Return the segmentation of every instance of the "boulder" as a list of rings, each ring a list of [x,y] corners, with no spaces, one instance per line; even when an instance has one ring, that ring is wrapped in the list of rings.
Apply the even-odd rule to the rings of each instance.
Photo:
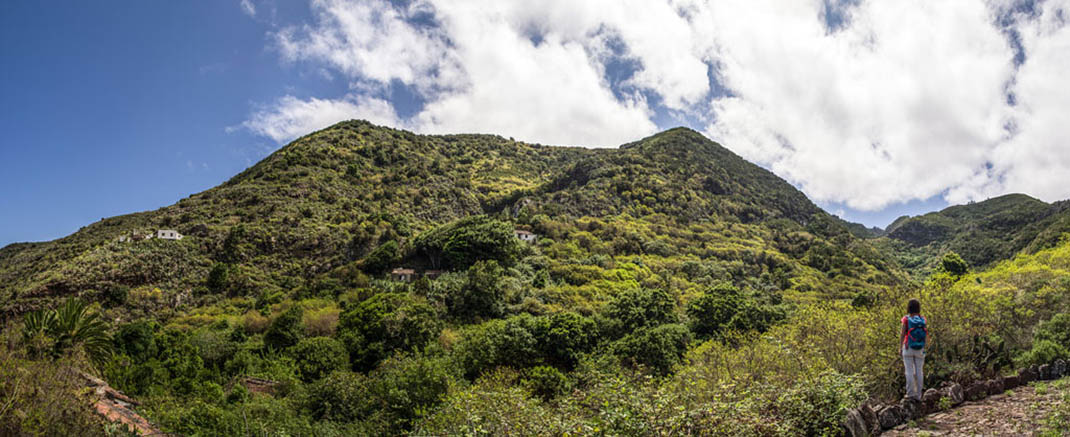
[[[957,406],[964,402],[965,398],[963,387],[957,383],[952,382],[950,383],[945,383],[941,389],[942,396],[949,398],[952,406]]]
[[[1012,376],[1006,376],[1002,377],[1004,390],[1011,390],[1020,386],[1019,379],[1017,375]]]
[[[866,425],[866,430],[872,435],[877,435],[880,433],[881,429],[880,423],[876,413],[872,407],[867,403],[863,403],[859,408],[859,411]]]
[[[843,427],[843,435],[851,437],[868,437],[870,434],[867,426],[859,409],[850,409],[847,413]]]
[[[922,417],[924,415],[922,402],[918,400],[910,398],[904,398],[900,400],[899,405],[904,414],[904,422],[907,421]]]
[[[972,401],[978,401],[984,399],[988,394],[988,389],[986,383],[982,381],[976,381],[969,386],[964,390],[964,394],[966,399]]]
[[[996,395],[1004,393],[1003,383],[1001,378],[994,378],[986,382],[987,392],[988,396]]]
[[[1027,385],[1031,382],[1035,381],[1038,378],[1035,371],[1032,367],[1028,368],[1019,369],[1018,373],[1020,385]]]
[[[924,392],[922,399],[923,406],[922,411],[922,415],[926,415],[940,410],[939,402],[943,395],[939,390],[930,388]]]
[[[1048,380],[1053,379],[1051,366],[1048,364],[1043,364],[1038,367],[1038,380]]]
[[[878,421],[882,430],[888,430],[906,422],[905,415],[901,407],[897,405],[889,405],[883,407],[877,411]]]
[[[1060,378],[1067,375],[1068,370],[1066,361],[1062,359],[1057,359],[1053,365],[1053,373],[1056,378]]]

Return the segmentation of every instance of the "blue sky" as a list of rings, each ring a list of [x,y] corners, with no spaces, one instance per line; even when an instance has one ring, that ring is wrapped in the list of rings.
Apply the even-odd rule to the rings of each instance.
[[[0,244],[56,239],[104,217],[158,208],[221,183],[295,137],[346,118],[362,118],[423,133],[486,132],[551,144],[614,146],[675,125],[690,126],[794,183],[826,210],[871,226],[885,226],[897,217],[1011,192],[1024,192],[1049,201],[1070,197],[1061,177],[1070,167],[1060,133],[1069,120],[1061,102],[1069,98],[1061,81],[1070,68],[1062,58],[1070,36],[1059,21],[1066,2],[977,1],[911,8],[854,0],[815,0],[785,4],[763,0],[695,1],[684,8],[643,1],[617,8],[591,2],[549,1],[537,11],[520,2],[493,2],[483,5],[445,0],[316,0],[310,1],[239,0],[174,2],[0,2],[0,112]],[[902,32],[901,22],[919,23],[912,32]]]

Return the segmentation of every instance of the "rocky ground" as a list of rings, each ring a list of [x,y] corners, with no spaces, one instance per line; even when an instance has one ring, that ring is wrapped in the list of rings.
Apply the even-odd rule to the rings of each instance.
[[[931,414],[917,421],[901,425],[882,434],[889,437],[914,436],[1061,436],[1060,430],[1049,429],[1049,418],[1053,415],[1056,408],[1070,401],[1070,376],[1059,380],[1042,382],[1020,387],[974,402],[966,402],[956,408]]]

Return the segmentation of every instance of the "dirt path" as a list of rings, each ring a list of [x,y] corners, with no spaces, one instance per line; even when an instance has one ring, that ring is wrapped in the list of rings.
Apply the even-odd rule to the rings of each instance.
[[[961,406],[947,411],[931,414],[913,424],[902,425],[882,434],[888,437],[911,436],[1019,436],[1056,435],[1044,433],[1046,421],[1054,408],[1064,402],[1065,396],[1070,396],[1070,377],[1059,380],[1043,382],[1029,386],[1018,387],[1004,394],[990,396],[979,402],[965,402]]]

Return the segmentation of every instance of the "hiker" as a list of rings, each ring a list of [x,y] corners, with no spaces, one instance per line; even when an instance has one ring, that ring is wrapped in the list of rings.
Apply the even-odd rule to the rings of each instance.
[[[906,397],[921,401],[923,389],[923,370],[926,341],[928,336],[926,319],[920,315],[920,302],[916,299],[910,299],[907,306],[907,315],[902,318],[901,341],[901,355],[904,363],[906,384]]]

